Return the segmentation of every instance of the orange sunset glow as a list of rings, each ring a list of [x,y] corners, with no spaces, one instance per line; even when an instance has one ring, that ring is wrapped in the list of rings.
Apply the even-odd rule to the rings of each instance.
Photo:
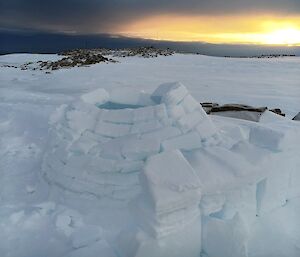
[[[284,45],[291,46],[295,46],[300,45],[300,17],[274,17],[269,15],[263,16],[218,16],[214,17],[208,16],[198,16],[200,17],[191,16],[159,15],[130,23],[120,29],[120,34],[127,36],[159,40],[184,41],[192,41],[213,43],[250,44]]]

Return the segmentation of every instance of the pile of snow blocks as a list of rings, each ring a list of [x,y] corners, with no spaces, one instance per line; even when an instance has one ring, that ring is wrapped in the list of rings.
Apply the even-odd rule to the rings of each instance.
[[[133,221],[126,223],[117,238],[115,251],[122,257],[158,257],[163,256],[186,257],[249,257],[251,252],[256,251],[255,236],[255,226],[271,213],[285,207],[288,201],[300,197],[299,154],[300,130],[295,127],[298,123],[267,111],[261,115],[259,122],[240,120],[217,116],[209,117],[201,106],[180,82],[161,84],[152,94],[127,91],[118,92],[101,90],[83,95],[79,101],[59,107],[50,119],[51,127],[49,145],[45,154],[42,169],[44,178],[54,187],[59,187],[79,197],[83,195],[91,195],[117,203],[123,203],[123,208],[130,209]]]

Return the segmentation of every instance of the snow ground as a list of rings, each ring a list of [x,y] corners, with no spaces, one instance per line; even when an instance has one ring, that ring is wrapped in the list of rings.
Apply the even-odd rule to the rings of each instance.
[[[300,58],[258,59],[235,59],[176,54],[175,56],[146,59],[136,57],[120,58],[118,63],[98,64],[93,66],[54,71],[47,75],[44,71],[21,70],[14,68],[0,67],[0,204],[0,256],[8,257],[61,257],[81,256],[90,257],[101,256],[105,257],[117,256],[115,239],[120,230],[133,221],[125,203],[115,203],[107,199],[100,199],[96,196],[66,192],[60,187],[53,189],[41,175],[42,160],[49,140],[49,117],[58,107],[78,100],[82,94],[102,87],[109,92],[118,91],[122,92],[123,88],[150,93],[162,82],[181,81],[198,102],[238,103],[282,109],[287,115],[287,119],[295,116],[300,110]],[[284,207],[259,217],[251,229],[251,238],[248,248],[250,257],[295,257],[300,256],[300,225],[298,219],[300,208],[299,198],[291,198]],[[0,66],[6,64],[19,66],[25,62],[43,60],[56,60],[58,56],[52,55],[12,54],[0,57]],[[251,123],[229,119],[215,117],[211,119],[220,127],[251,128]],[[299,161],[291,158],[291,166],[298,165]],[[290,158],[288,150],[282,157]],[[241,146],[237,151],[248,151]],[[282,125],[270,124],[278,129]],[[208,257],[225,257],[216,255]]]

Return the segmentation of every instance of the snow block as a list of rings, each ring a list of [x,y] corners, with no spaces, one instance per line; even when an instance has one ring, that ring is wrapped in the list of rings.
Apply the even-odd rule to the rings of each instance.
[[[118,252],[121,257],[172,257],[181,257],[185,256],[192,257],[199,257],[201,250],[201,218],[195,220],[185,227],[175,233],[170,234],[162,238],[157,239],[150,236],[143,231],[138,228],[135,230],[129,229],[124,231],[119,235],[118,242]]]
[[[238,189],[250,183],[255,183],[266,174],[261,175],[260,170],[252,166],[244,159],[243,159],[237,154],[227,149],[217,146],[210,146],[212,147],[203,148],[192,151],[185,155],[185,156],[190,164],[194,169],[199,178],[202,183],[202,192],[205,194],[214,194],[224,192],[228,190]]]
[[[159,130],[143,134],[141,137],[141,138],[146,139],[156,139],[160,141],[161,142],[167,139],[175,137],[181,135],[181,131],[178,128],[169,126],[164,128],[163,128]]]
[[[183,150],[187,151],[199,148],[202,146],[201,138],[197,132],[191,132],[187,134],[186,134],[163,141],[162,145],[162,149],[165,151],[177,149]]]
[[[158,130],[164,127],[164,125],[158,120],[150,120],[148,121],[136,123],[133,125],[130,132],[133,134],[137,133],[138,134],[142,134],[153,131]]]
[[[201,103],[198,103],[190,94],[186,96],[181,103],[181,105],[186,113],[190,113],[196,110],[196,109],[200,109],[202,108],[200,104]]]
[[[245,225],[238,212],[232,219],[228,220],[224,220],[216,218],[210,217],[205,218],[203,222],[203,231],[202,235],[203,251],[210,257],[248,257],[247,246],[248,233]]]
[[[67,112],[66,113],[66,119],[68,123],[69,128],[72,130],[73,134],[81,133],[82,132],[86,130],[93,130],[96,122],[97,113],[96,112],[92,113],[87,111],[88,110],[72,110]]]
[[[204,140],[218,134],[216,127],[214,125],[211,120],[207,117],[207,118],[201,120],[199,124],[196,126],[196,130],[200,136],[202,140]]]
[[[185,115],[186,113],[183,107],[181,106],[183,105],[169,105],[167,109],[169,117],[170,117],[174,120],[177,120]]]
[[[282,149],[281,148],[281,142],[283,139],[284,135],[283,133],[267,127],[257,126],[251,128],[249,138],[250,143],[251,143],[260,147],[267,148],[274,151]]]
[[[142,185],[144,188],[149,201],[156,212],[166,212],[187,207],[195,203],[200,202],[201,194],[200,192],[201,184],[193,169],[179,150],[173,150],[175,151],[165,152],[150,157],[147,161],[143,171],[140,176]]]
[[[134,202],[133,208],[134,212],[134,216],[139,226],[149,235],[154,238],[162,238],[170,234],[174,233],[183,229],[191,223],[200,218],[200,210],[197,203],[189,207],[166,213],[157,213],[148,205],[143,196],[140,196],[137,201]]]
[[[122,154],[126,159],[133,160],[143,160],[147,157],[156,154],[160,151],[160,141],[155,139],[156,138],[150,139],[145,139],[133,138],[129,140],[128,140],[124,146],[122,148]]]
[[[180,128],[183,133],[187,133],[188,132],[194,128],[197,127],[195,126],[201,122],[201,121],[205,116],[203,117],[200,112],[196,110],[192,113],[186,115],[180,118],[176,123],[178,127],[179,128]]]
[[[174,105],[180,102],[188,93],[187,89],[180,83],[178,82],[174,82],[176,83],[168,83],[160,85],[153,93],[151,97],[156,103],[164,103],[167,105]]]
[[[131,125],[125,124],[120,124],[110,123],[102,121],[98,121],[98,122],[95,128],[95,133],[97,133],[103,136],[104,136],[112,138],[123,137],[121,136],[129,135],[130,133]]]
[[[84,102],[95,105],[98,104],[103,104],[109,100],[109,93],[104,89],[103,88],[99,88],[99,89],[92,91],[88,93],[82,95],[81,98]]]
[[[133,120],[134,122],[147,121],[149,120],[166,118],[167,117],[166,112],[166,108],[164,104],[160,104],[160,105],[151,106],[143,107],[135,109],[132,110],[133,114]]]
[[[105,122],[109,122],[118,124],[123,123],[128,124],[132,124],[133,122],[133,113],[131,109],[121,109],[119,110],[102,110],[101,114],[100,119]]]
[[[101,157],[109,159],[122,160],[124,159],[124,156],[122,154],[122,148],[126,145],[128,141],[133,140],[138,138],[137,135],[127,135],[127,136],[115,138],[101,145],[101,151],[99,151]]]

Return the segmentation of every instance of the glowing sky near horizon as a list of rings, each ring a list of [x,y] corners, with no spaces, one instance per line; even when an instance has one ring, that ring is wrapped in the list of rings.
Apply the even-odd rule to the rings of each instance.
[[[252,16],[202,16],[198,17],[188,16],[178,16],[162,15],[147,18],[127,24],[120,29],[119,33],[126,36],[137,37],[159,40],[184,41],[189,41],[215,43],[251,44],[282,45],[293,46],[300,45],[300,17],[292,17]]]

